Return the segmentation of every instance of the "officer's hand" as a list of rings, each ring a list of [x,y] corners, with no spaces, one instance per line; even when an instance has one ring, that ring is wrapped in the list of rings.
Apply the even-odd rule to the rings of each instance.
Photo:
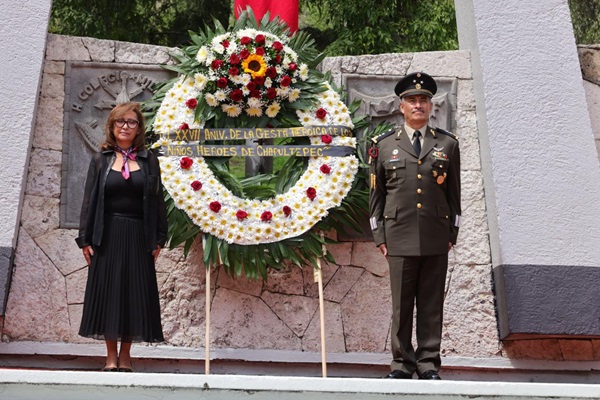
[[[84,246],[82,249],[83,254],[88,266],[92,265],[91,264],[91,258],[94,254],[94,252],[91,246]]]
[[[448,252],[452,249],[453,245],[452,242],[449,242],[448,248]]]
[[[387,248],[385,244],[381,244],[379,247],[380,250],[382,254],[386,257],[388,256],[388,253]]]

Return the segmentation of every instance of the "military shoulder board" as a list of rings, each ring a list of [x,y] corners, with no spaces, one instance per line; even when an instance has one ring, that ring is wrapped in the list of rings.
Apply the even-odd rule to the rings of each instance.
[[[376,137],[371,139],[374,144],[376,144],[383,139],[395,133],[395,129],[391,129]]]
[[[454,134],[448,131],[438,127],[436,127],[435,130],[440,133],[444,134],[453,138],[458,141],[458,137]]]

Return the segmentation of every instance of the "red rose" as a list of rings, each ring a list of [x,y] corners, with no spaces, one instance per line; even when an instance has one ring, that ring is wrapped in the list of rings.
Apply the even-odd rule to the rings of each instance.
[[[214,70],[217,70],[222,66],[223,62],[223,61],[219,59],[214,59],[211,64],[211,68]]]
[[[210,210],[216,213],[218,213],[219,212],[221,208],[221,205],[218,201],[214,201],[209,204],[209,206]]]
[[[278,41],[275,41],[272,46],[274,50],[278,52],[282,50],[283,50],[284,47],[282,43]]]
[[[242,100],[243,96],[243,92],[239,89],[236,89],[232,91],[230,95],[231,100],[238,102]]]
[[[201,189],[202,187],[202,183],[200,181],[196,180],[191,183],[192,190],[197,191]]]
[[[281,55],[279,54],[277,54],[274,60],[274,61],[276,64],[280,64],[282,59]]]
[[[245,36],[240,39],[240,43],[243,45],[247,45],[251,43],[252,40],[249,37]]]
[[[319,119],[324,119],[326,116],[327,115],[327,111],[323,108],[319,108],[316,112],[316,117]]]
[[[187,157],[183,157],[180,161],[180,164],[181,168],[185,169],[189,169],[192,165],[193,164],[193,160],[191,158]]]
[[[245,59],[249,57],[250,53],[248,50],[244,49],[240,51],[240,57],[241,59]]]
[[[255,41],[257,44],[261,44],[265,42],[265,36],[263,34],[259,34],[255,36]]]
[[[178,129],[182,130],[186,130],[189,129],[189,125],[186,123],[182,123],[179,127]]]
[[[283,76],[280,83],[282,87],[286,87],[290,85],[292,82],[290,77],[288,76]]]
[[[331,172],[331,168],[326,164],[322,164],[320,168],[320,171],[325,174],[329,174]]]
[[[285,217],[289,217],[291,215],[292,211],[292,209],[288,206],[287,205],[283,207],[283,213],[287,216]]]
[[[186,101],[186,106],[191,109],[195,109],[197,107],[198,103],[198,102],[195,98],[191,98]]]
[[[327,135],[322,135],[321,138],[322,142],[326,144],[331,144],[332,142],[332,137],[330,135],[326,134]]]
[[[267,222],[271,220],[272,218],[272,213],[269,211],[264,211],[261,215],[261,220],[265,222]]]
[[[226,48],[228,48],[230,44],[231,43],[227,40],[223,40],[222,45]]]
[[[274,67],[270,67],[266,69],[265,75],[268,77],[272,79],[276,77],[277,75],[277,71]]]
[[[232,76],[237,76],[239,73],[239,69],[235,67],[231,67],[229,70],[229,75]]]
[[[309,187],[306,191],[307,197],[312,201],[316,197],[317,193],[315,188],[313,187]]]
[[[227,78],[223,77],[220,77],[217,82],[217,86],[222,89],[227,87],[228,82]]]
[[[264,76],[256,76],[258,77],[254,78],[254,81],[257,86],[263,85],[265,80]]]
[[[273,99],[277,97],[277,93],[276,89],[272,88],[269,88],[267,91],[266,95],[268,99]]]
[[[250,94],[251,97],[259,99],[261,98],[261,94],[260,90],[256,89],[257,90],[253,90]]]
[[[239,220],[243,220],[247,218],[248,214],[248,213],[242,210],[238,210],[236,214],[236,216]]]
[[[293,63],[290,63],[288,69],[291,71],[295,71],[297,68],[297,64]]]
[[[252,91],[256,89],[256,83],[252,81],[250,81],[246,86],[246,88],[250,91]]]
[[[230,55],[229,60],[230,64],[235,65],[239,64],[241,60],[240,61],[240,57],[236,54],[235,53]]]
[[[263,56],[265,53],[265,51],[263,47],[257,47],[255,50],[255,54],[261,56]]]

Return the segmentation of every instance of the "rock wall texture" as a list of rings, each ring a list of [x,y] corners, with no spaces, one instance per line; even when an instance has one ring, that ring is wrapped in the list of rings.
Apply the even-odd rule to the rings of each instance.
[[[168,62],[167,48],[94,39],[49,35],[37,123],[33,142],[11,289],[2,328],[2,341],[93,342],[77,336],[87,273],[84,260],[74,241],[78,231],[59,227],[62,158],[65,64],[66,60],[122,63],[159,64]],[[338,84],[346,73],[370,75],[401,75],[422,69],[435,76],[453,78],[458,82],[456,123],[462,154],[463,219],[457,246],[451,252],[447,284],[442,348],[444,356],[487,358],[503,357],[553,359],[600,359],[599,341],[540,341],[503,345],[498,341],[486,212],[479,156],[479,143],[468,51],[443,52],[328,58],[323,63],[323,70],[331,70]],[[270,273],[267,281],[249,281],[244,278],[231,279],[218,268],[211,272],[211,349],[270,349],[309,352],[320,352],[320,331],[318,293],[311,267],[292,268]],[[323,265],[327,352],[332,353],[390,353],[391,303],[387,263],[371,241],[353,241],[330,246],[337,263]],[[199,240],[185,259],[181,248],[162,252],[157,268],[166,345],[197,348],[204,347],[206,275]]]

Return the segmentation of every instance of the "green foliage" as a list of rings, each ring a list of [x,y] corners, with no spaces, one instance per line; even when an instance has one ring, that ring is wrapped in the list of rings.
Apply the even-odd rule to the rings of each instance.
[[[572,20],[576,41],[579,44],[595,44],[600,43],[600,20],[598,17],[600,14],[600,0],[569,0]]]
[[[53,0],[49,31],[53,33],[76,36],[81,36],[169,46],[178,46],[189,40],[188,29],[198,27],[210,22],[213,17],[224,23],[228,22],[231,12],[231,1],[185,0],[130,0],[126,1],[114,0]]]
[[[304,0],[305,10],[310,16],[304,20],[311,25],[309,30],[328,45],[323,49],[329,55],[350,55],[424,51],[457,49],[458,43],[453,0],[422,0],[417,2],[408,0],[381,1],[377,0]]]

